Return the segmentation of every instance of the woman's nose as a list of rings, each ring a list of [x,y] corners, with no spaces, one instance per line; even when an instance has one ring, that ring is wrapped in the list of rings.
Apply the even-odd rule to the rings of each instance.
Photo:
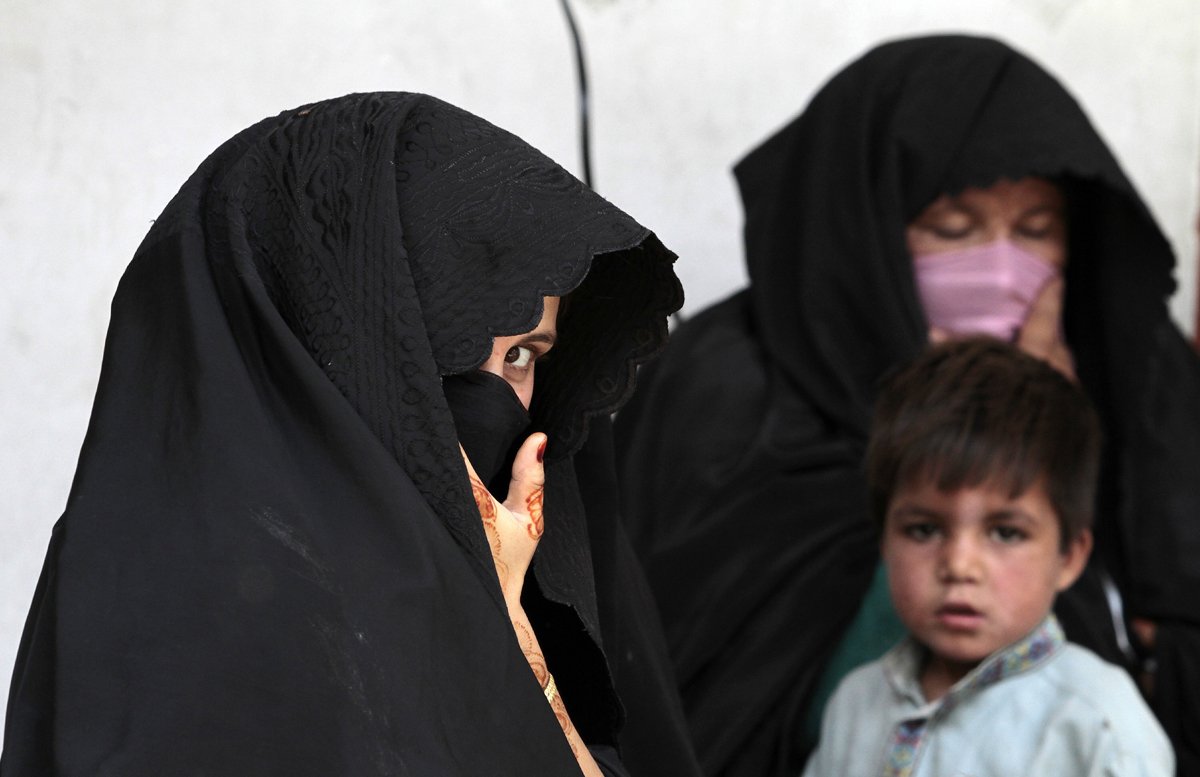
[[[1013,225],[1003,220],[990,220],[981,226],[981,230],[985,242],[990,244],[1000,241],[1011,241],[1014,236],[1014,232]]]

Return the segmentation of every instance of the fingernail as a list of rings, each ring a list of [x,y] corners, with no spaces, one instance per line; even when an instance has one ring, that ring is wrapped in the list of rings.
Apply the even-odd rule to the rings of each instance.
[[[547,444],[547,439],[543,439],[543,440],[538,447],[536,455],[537,460],[540,464],[543,461],[545,449]]]

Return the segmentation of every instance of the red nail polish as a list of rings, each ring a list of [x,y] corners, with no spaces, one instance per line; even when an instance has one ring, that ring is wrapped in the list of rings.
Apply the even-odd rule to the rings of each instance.
[[[536,456],[539,463],[543,461],[545,449],[547,444],[547,440],[543,439],[537,450]]]

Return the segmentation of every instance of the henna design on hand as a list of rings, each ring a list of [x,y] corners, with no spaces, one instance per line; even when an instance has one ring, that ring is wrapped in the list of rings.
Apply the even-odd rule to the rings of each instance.
[[[540,687],[545,689],[550,682],[551,678],[546,661],[535,638],[530,629],[521,619],[511,619],[519,645]],[[567,739],[569,745],[577,760],[580,756],[575,744],[570,735],[574,729],[560,693],[555,695],[550,704],[553,713]]]
[[[519,645],[531,668],[540,686],[545,688],[549,681],[549,672],[543,655],[537,648],[532,636],[526,626],[518,621],[513,621],[513,625],[517,633]]]
[[[507,584],[509,573],[507,564],[501,560],[502,543],[496,525],[498,515],[495,502],[484,484],[477,477],[471,476],[470,480],[473,496],[480,514],[488,540],[500,583],[502,588]]]
[[[531,521],[526,527],[530,536],[534,541],[539,540],[544,531],[543,507],[544,493],[544,487],[539,486],[527,497],[526,502],[527,511]]]
[[[563,701],[561,695],[557,695],[551,704],[552,710],[561,728],[576,759],[580,757],[574,742],[570,736],[573,730],[573,726],[566,709]]]
[[[472,493],[484,524],[494,526],[497,516],[496,506],[490,493],[482,482],[475,476],[471,476],[470,481],[472,489]]]
[[[570,719],[565,703],[560,692],[547,690],[553,681],[546,661],[531,625],[522,608],[515,611],[510,610],[510,621],[517,637],[519,646],[531,669],[539,685],[545,692],[552,711],[565,737],[573,755],[587,774],[594,773],[584,763],[583,759],[587,754],[585,749],[581,750],[582,742]],[[587,762],[591,762],[590,755]]]

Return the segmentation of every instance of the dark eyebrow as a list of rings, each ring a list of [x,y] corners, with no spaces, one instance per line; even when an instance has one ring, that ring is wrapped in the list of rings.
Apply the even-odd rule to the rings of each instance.
[[[888,513],[889,517],[900,518],[914,517],[940,520],[944,520],[945,516],[941,513],[935,510],[918,505],[902,505],[902,506]]]
[[[552,332],[532,332],[521,338],[521,343],[538,342],[544,343],[551,347],[554,346],[557,340],[556,334]]]
[[[944,200],[933,203],[926,209],[933,211],[930,215],[935,217],[946,212],[953,212],[964,213],[970,215],[974,215],[975,211],[967,204],[963,202],[957,197],[949,197]]]
[[[1063,215],[1065,210],[1063,206],[1050,203],[1043,203],[1032,207],[1022,212],[1020,216],[1025,217],[1039,214],[1046,212],[1056,215]]]
[[[987,513],[986,519],[992,521],[1013,521],[1032,525],[1037,523],[1037,520],[1031,515],[1023,510],[1017,509],[1003,509]]]

